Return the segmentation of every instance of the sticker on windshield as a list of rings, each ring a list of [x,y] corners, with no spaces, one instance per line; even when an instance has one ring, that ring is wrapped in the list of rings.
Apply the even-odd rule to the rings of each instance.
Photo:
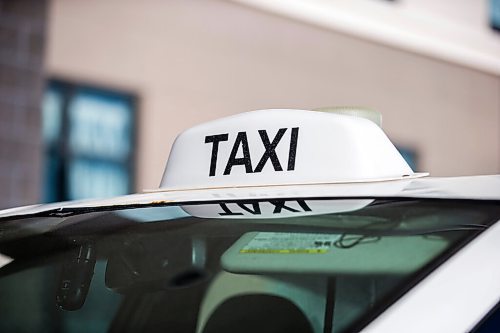
[[[267,232],[258,232],[244,247],[240,249],[239,253],[264,254],[321,254],[328,253],[335,243],[340,237],[340,235],[305,233],[289,233]]]

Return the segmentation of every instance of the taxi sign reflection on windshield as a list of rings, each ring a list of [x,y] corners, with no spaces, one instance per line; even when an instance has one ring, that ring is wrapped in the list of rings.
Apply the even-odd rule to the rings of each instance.
[[[373,202],[373,199],[346,199],[324,200],[286,199],[262,199],[260,200],[240,200],[233,202],[225,202],[194,205],[186,205],[181,207],[185,212],[192,216],[205,218],[254,219],[284,218],[304,216],[317,215],[354,211],[363,208]]]

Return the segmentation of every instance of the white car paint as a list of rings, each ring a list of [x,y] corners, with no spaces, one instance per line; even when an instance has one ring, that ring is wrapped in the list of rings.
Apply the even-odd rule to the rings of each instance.
[[[367,332],[401,332],[414,333],[470,332],[479,321],[500,301],[500,237],[500,222],[496,223],[440,266],[399,300],[393,304],[362,331]]]
[[[364,183],[340,184],[292,185],[280,186],[255,186],[183,190],[159,190],[155,192],[128,195],[106,199],[99,199],[35,205],[4,210],[0,211],[0,218],[19,215],[34,214],[46,211],[68,209],[106,207],[142,206],[158,204],[190,202],[206,202],[216,200],[231,200],[240,199],[300,197],[307,198],[349,198],[356,197],[369,198],[392,197],[434,199],[500,200],[500,175],[491,175],[489,176],[453,177],[435,178],[431,177],[409,180]]]

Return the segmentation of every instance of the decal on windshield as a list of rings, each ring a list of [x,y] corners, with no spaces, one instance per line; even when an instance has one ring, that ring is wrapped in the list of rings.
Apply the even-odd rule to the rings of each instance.
[[[260,232],[259,232],[238,252],[243,254],[247,253],[254,254],[321,254],[328,253],[335,243],[340,237],[340,235],[332,234],[295,233]]]

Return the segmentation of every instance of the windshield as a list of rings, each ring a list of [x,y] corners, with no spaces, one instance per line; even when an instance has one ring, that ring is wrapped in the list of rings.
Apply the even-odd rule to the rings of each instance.
[[[361,329],[449,257],[500,218],[500,204],[493,202],[442,200],[377,200],[369,199],[335,200],[294,199],[258,200],[174,204],[157,203],[141,208],[116,210],[112,208],[65,210],[21,218],[1,219],[0,224],[0,251],[3,261],[0,271],[0,330],[22,332],[45,331],[63,332],[144,331],[185,332],[343,332]]]

